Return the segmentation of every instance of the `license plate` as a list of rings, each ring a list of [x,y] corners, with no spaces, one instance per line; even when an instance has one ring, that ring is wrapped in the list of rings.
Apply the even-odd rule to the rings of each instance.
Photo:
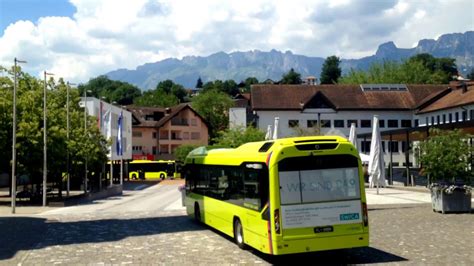
[[[314,229],[314,233],[321,233],[332,232],[334,231],[333,226],[325,226],[321,227],[315,227]]]

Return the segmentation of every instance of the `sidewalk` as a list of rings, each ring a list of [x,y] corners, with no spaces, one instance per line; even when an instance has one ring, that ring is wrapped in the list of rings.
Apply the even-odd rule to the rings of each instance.
[[[387,188],[379,188],[379,195],[376,188],[366,188],[366,192],[367,200],[368,205],[391,204],[414,204],[431,203],[431,195],[429,189],[424,187],[396,187],[390,186]],[[471,200],[473,207],[474,205],[474,197]]]

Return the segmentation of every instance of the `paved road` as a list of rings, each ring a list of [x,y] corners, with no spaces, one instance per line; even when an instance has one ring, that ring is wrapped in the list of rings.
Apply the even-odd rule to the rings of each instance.
[[[184,265],[199,264],[217,265],[240,264],[292,264],[299,263],[322,264],[386,263],[393,264],[441,264],[448,265],[457,264],[474,265],[474,214],[460,214],[444,215],[432,212],[429,205],[418,199],[425,196],[396,190],[381,190],[379,195],[375,195],[372,190],[368,190],[369,212],[371,231],[370,248],[275,257],[265,256],[254,250],[241,250],[227,237],[205,226],[197,224],[186,216],[184,210],[180,205],[180,195],[177,189],[177,184],[162,184],[138,190],[127,191],[123,197],[118,197],[79,206],[50,210],[38,215],[26,217],[13,216],[0,218],[0,265],[22,264],[27,265],[38,264],[42,265],[65,264],[175,264]]]

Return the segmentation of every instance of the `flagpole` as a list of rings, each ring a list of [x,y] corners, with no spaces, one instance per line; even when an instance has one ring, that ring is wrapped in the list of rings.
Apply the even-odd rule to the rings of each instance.
[[[123,135],[122,137],[123,123],[123,110],[121,106],[120,120],[120,124],[119,128],[120,132],[119,131],[120,136],[119,140],[120,144],[120,160],[120,185],[123,186],[123,145],[122,141]]]

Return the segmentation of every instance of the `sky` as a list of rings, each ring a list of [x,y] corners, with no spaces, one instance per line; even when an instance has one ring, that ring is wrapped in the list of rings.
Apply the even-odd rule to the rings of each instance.
[[[134,69],[138,66],[172,57],[179,58],[192,55],[205,56],[221,51],[226,52],[258,50],[267,51],[274,49],[284,52],[289,50],[296,54],[323,57],[335,55],[345,59],[355,59],[374,54],[380,44],[391,40],[400,48],[412,48],[422,39],[437,39],[441,34],[474,30],[474,0],[291,0],[231,0],[227,1],[217,0],[68,0],[0,0],[0,66],[12,67],[14,58],[28,61],[21,68],[38,78],[45,70],[74,83],[84,83],[97,76],[119,68]]]

